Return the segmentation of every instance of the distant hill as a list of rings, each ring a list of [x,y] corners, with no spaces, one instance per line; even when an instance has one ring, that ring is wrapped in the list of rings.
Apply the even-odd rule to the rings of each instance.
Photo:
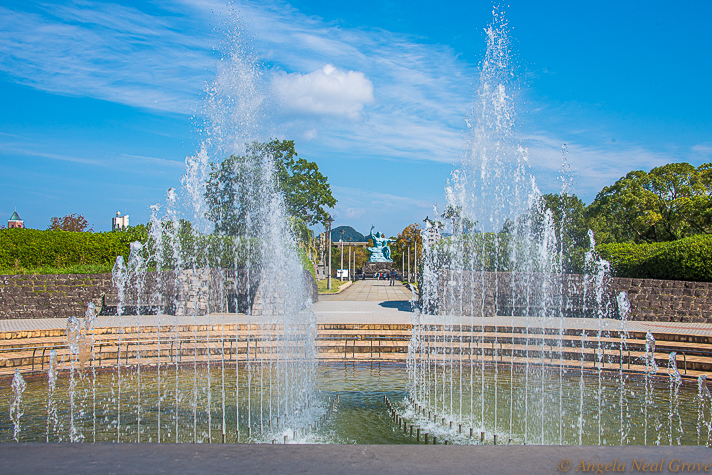
[[[350,226],[340,226],[331,230],[332,242],[338,242],[342,237],[340,232],[343,228],[344,232],[343,237],[344,242],[349,242],[349,238],[351,238],[351,242],[365,242],[366,238],[362,234],[358,232]]]

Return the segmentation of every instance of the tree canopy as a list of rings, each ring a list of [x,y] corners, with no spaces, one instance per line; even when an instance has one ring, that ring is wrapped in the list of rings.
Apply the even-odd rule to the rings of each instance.
[[[673,163],[652,169],[649,173],[640,170],[632,171],[612,185],[604,188],[586,210],[589,224],[599,238],[599,242],[628,242],[643,243],[671,241],[694,235],[712,233],[712,162],[695,167],[687,163]]]
[[[550,210],[553,225],[557,240],[564,248],[579,247],[585,247],[589,246],[587,233],[589,228],[586,216],[586,207],[583,201],[573,194],[544,194],[539,199],[539,203],[534,209],[532,223],[533,233],[542,233],[546,211]]]
[[[57,230],[75,232],[83,232],[87,230],[88,222],[82,215],[70,214],[72,215],[66,215],[62,218],[56,217],[52,217],[48,230]],[[88,231],[93,233],[93,227],[88,230]]]
[[[206,215],[215,225],[216,232],[231,235],[245,235],[250,227],[249,217],[270,199],[272,193],[282,193],[286,209],[289,215],[300,219],[309,225],[325,222],[328,216],[326,209],[334,206],[337,201],[333,196],[326,176],[319,172],[317,164],[298,157],[292,140],[281,141],[276,139],[266,143],[254,143],[248,146],[245,155],[236,156],[232,155],[218,164],[212,164],[205,195],[209,210]],[[264,171],[269,168],[274,171],[271,176]]]

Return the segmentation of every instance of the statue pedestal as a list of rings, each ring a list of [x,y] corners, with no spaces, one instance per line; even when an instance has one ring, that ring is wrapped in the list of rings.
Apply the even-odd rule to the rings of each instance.
[[[392,262],[369,262],[371,261],[365,263],[363,267],[363,272],[367,275],[365,276],[371,277],[378,272],[387,271],[385,272],[390,272],[392,268]]]

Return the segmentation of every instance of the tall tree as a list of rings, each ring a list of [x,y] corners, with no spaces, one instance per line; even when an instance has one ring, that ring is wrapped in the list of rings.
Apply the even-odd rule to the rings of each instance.
[[[48,230],[58,230],[74,232],[83,232],[87,230],[88,222],[82,215],[71,214],[60,218],[58,217],[52,217]],[[93,227],[87,231],[92,232],[93,232]]]
[[[649,173],[640,170],[631,172],[611,186],[604,188],[588,208],[587,213],[591,226],[599,238],[600,242],[619,242],[632,241],[637,243],[670,241],[697,234],[712,234],[712,164],[708,163],[695,167],[687,163],[673,163],[652,169]]]
[[[246,233],[250,224],[248,220],[252,212],[260,208],[272,193],[282,193],[287,211],[291,216],[299,218],[309,225],[324,222],[328,216],[326,209],[332,207],[336,204],[326,177],[320,173],[317,164],[298,157],[294,147],[294,141],[288,140],[281,141],[276,139],[266,143],[254,143],[248,146],[245,155],[228,157],[219,164],[212,164],[205,195],[209,210],[206,216],[215,224],[216,232],[233,235],[242,235]],[[263,172],[270,167],[274,172],[270,180],[268,175]]]
[[[415,263],[415,245],[417,242],[418,262],[421,261],[423,246],[421,231],[422,227],[420,223],[414,223],[405,227],[397,236],[394,243],[390,244],[391,252],[391,257],[393,261],[394,268],[400,268],[405,257],[405,270],[407,270],[408,262],[408,248],[410,248],[411,271]]]
[[[539,203],[534,209],[532,224],[534,233],[539,233],[543,231],[544,217],[547,210],[551,211],[553,225],[557,240],[567,249],[574,247],[586,247],[590,244],[587,235],[589,227],[585,214],[586,207],[583,201],[573,194],[544,194],[539,199]]]

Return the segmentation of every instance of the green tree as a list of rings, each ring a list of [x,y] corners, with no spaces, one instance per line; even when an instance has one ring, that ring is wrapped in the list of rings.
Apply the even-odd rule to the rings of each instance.
[[[389,244],[391,251],[391,256],[394,268],[400,269],[403,264],[406,272],[408,267],[408,248],[410,248],[410,259],[411,271],[414,272],[414,266],[416,261],[415,256],[415,244],[417,242],[418,262],[421,262],[423,249],[422,235],[421,234],[422,227],[420,223],[414,223],[405,227],[398,235],[395,239],[396,242]],[[369,242],[369,247],[373,244]]]
[[[215,225],[216,232],[231,235],[245,235],[250,227],[249,217],[267,201],[273,193],[279,192],[283,194],[285,205],[289,214],[302,220],[308,225],[324,222],[328,216],[326,209],[336,204],[326,177],[319,172],[318,166],[314,163],[298,157],[294,147],[294,141],[288,140],[281,141],[276,139],[266,143],[254,143],[248,146],[245,155],[230,156],[218,164],[212,164],[205,195],[209,210],[206,215]],[[275,171],[271,178],[263,171],[269,167]]]
[[[274,140],[266,144],[257,144],[263,155],[272,156],[275,161],[275,169],[278,185],[284,196],[288,212],[293,216],[299,217],[308,225],[312,225],[325,222],[329,216],[325,208],[333,208],[338,201],[333,197],[327,177],[319,171],[317,164],[298,157],[294,147],[294,141],[290,140],[281,141]]]
[[[87,231],[88,221],[82,215],[70,214],[72,215],[67,215],[61,218],[56,217],[52,217],[48,230],[57,230],[75,232],[83,232]],[[93,227],[88,230],[88,232],[93,232]]]
[[[317,240],[314,234],[314,231],[309,228],[304,220],[300,218],[292,216],[290,219],[290,225],[293,233],[296,238],[298,247],[303,251],[305,255],[312,263],[316,261],[318,252],[317,245]]]
[[[542,232],[546,210],[551,210],[553,225],[557,240],[561,243],[564,249],[575,247],[588,247],[589,243],[588,234],[589,226],[585,213],[586,207],[583,201],[573,194],[544,194],[539,199],[538,205],[535,209],[532,223],[535,234]]]
[[[695,167],[687,163],[673,163],[652,169],[649,173],[642,171],[632,171],[612,185],[603,189],[586,211],[589,222],[596,235],[599,242],[633,242],[638,243],[671,241],[698,234],[712,234],[712,164],[708,163]]]
[[[351,253],[351,260],[352,276],[368,261],[370,254],[364,247],[344,245],[343,248],[344,260],[343,262],[345,270],[349,265],[349,253]],[[335,278],[337,269],[339,269],[341,264],[341,251],[342,247],[339,242],[332,242],[332,255],[331,257],[332,273]]]
[[[463,215],[461,206],[448,205],[442,213],[442,218],[451,221],[453,232],[455,234],[464,234],[476,232],[476,228],[477,222],[471,220],[466,216]]]

